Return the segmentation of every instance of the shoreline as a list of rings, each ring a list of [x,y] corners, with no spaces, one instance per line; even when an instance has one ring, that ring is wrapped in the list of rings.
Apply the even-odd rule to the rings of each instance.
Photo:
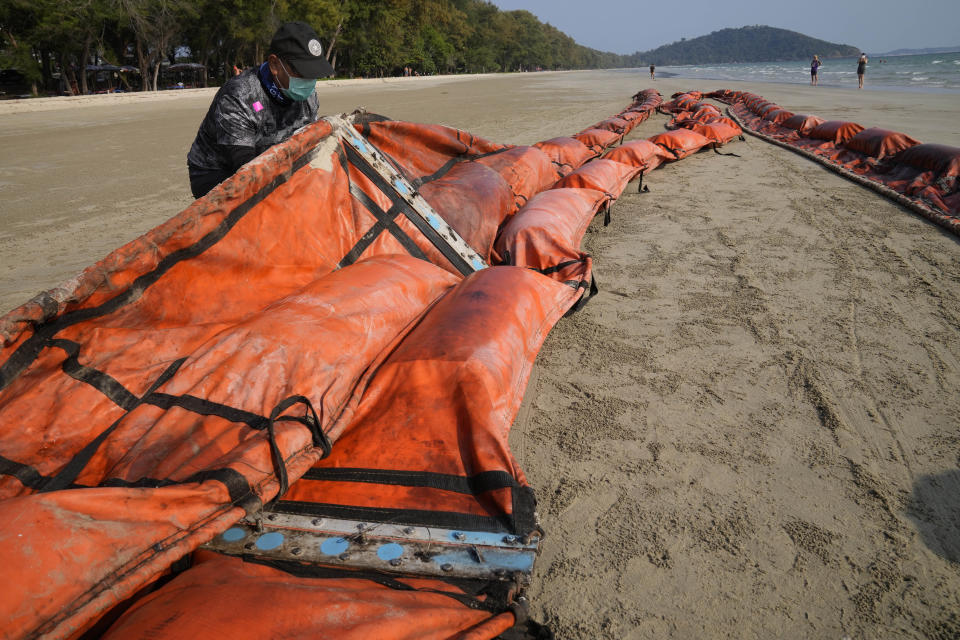
[[[132,104],[150,101],[167,101],[208,95],[212,98],[220,86],[211,87],[143,92],[17,98],[0,100],[0,115],[48,111],[91,106],[105,106],[115,104]],[[572,74],[621,73],[637,73],[642,84],[650,82],[647,67],[609,69],[471,74],[448,74],[412,77],[356,78],[336,78],[318,81],[318,90],[321,96],[331,89],[384,85],[423,84],[428,85],[479,80],[539,76],[554,76]],[[718,78],[709,76],[687,75],[669,70],[683,67],[667,65],[657,70],[658,78],[654,83],[662,80],[711,82],[729,85],[715,88],[736,88],[732,85],[749,84],[799,86],[809,86],[809,78],[804,81]],[[860,92],[874,93],[879,92],[942,95],[960,95],[960,89],[943,88],[924,86],[913,87],[902,85],[872,85],[868,82]],[[817,86],[833,90],[847,90],[856,87],[822,82]]]
[[[951,95],[960,95],[960,89],[929,87],[918,87],[883,85],[875,85],[865,84],[864,88],[858,91],[869,92],[887,92],[916,94]],[[710,81],[719,83],[724,82],[731,84],[744,84],[742,83],[799,86],[810,86],[809,76],[805,82],[793,82],[782,80],[727,80],[708,77],[686,76],[669,72],[664,72],[671,74],[669,79]],[[845,85],[819,82],[816,88],[824,87],[828,89],[841,90],[855,88],[849,85]]]
[[[155,100],[173,100],[208,95],[212,97],[219,90],[220,86],[141,92],[134,92],[95,94],[76,96],[53,96],[18,98],[0,100],[0,115],[92,106],[104,106],[114,104],[127,104]],[[318,81],[318,90],[322,95],[327,89],[371,85],[383,85],[401,83],[419,82],[434,84],[459,81],[463,79],[478,79],[505,76],[526,75],[516,72],[505,74],[451,74],[411,77],[355,78],[332,79]],[[547,71],[534,73],[553,74],[576,73],[580,71]]]

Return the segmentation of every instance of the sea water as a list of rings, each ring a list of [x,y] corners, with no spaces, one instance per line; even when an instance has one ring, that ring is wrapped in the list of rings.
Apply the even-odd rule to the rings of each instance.
[[[870,56],[865,75],[864,89],[934,91],[941,92],[960,93],[960,52],[932,54],[892,56]],[[766,62],[671,66],[657,67],[656,72],[666,77],[810,84],[810,70],[809,61],[792,61],[788,62]],[[824,59],[818,75],[818,84],[824,86],[857,88],[857,58]]]

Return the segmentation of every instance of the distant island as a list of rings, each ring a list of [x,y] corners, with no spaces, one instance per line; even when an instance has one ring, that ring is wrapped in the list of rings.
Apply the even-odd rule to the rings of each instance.
[[[832,43],[792,31],[766,26],[745,26],[740,28],[723,29],[697,38],[685,39],[647,51],[639,52],[625,57],[629,60],[627,66],[643,66],[647,64],[670,65],[743,62],[787,61],[810,59],[815,53],[823,59],[858,56],[861,50],[850,45]]]
[[[939,47],[915,49],[899,49],[873,55],[882,56],[919,55],[960,52],[960,45],[949,47]]]

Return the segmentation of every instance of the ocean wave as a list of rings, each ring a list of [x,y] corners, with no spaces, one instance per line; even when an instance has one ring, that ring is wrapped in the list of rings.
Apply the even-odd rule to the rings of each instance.
[[[917,92],[929,92],[947,91],[960,94],[960,55],[950,54],[939,59],[949,67],[931,65],[931,57],[909,57],[890,60],[888,64],[870,66],[867,71],[868,83],[872,89],[899,89]],[[674,73],[678,77],[693,77],[733,83],[738,81],[755,82],[780,82],[796,84],[809,82],[809,68],[804,64],[792,62],[785,63],[770,62],[760,63],[705,64],[673,67],[662,67],[657,71]],[[821,84],[840,87],[855,86],[856,59],[851,62],[846,60],[823,66],[820,70]]]
[[[939,64],[943,62],[943,60],[935,60],[930,63],[932,64]]]

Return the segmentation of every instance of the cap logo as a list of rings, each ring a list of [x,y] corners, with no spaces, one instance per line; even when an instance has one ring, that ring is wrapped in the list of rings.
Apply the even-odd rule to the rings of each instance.
[[[319,41],[315,39],[311,39],[308,43],[307,47],[310,53],[314,56],[320,56],[322,53],[322,47]]]

